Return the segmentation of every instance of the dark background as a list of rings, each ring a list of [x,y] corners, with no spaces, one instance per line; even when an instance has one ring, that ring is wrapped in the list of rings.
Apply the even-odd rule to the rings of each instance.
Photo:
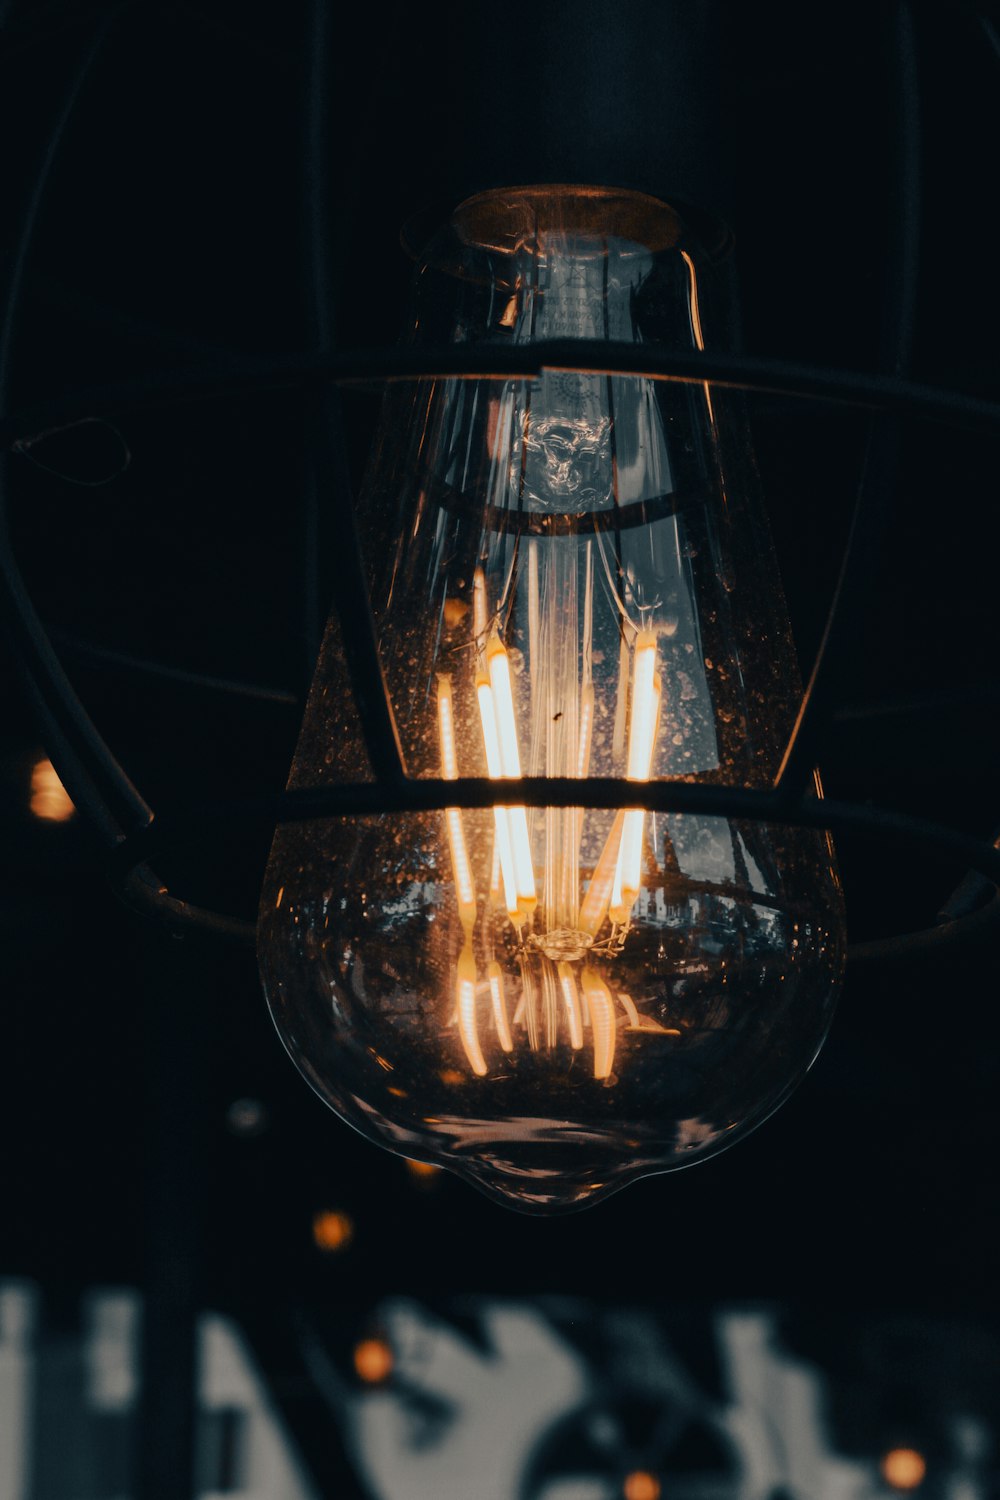
[[[251,953],[165,939],[117,901],[84,827],[38,823],[28,812],[30,767],[43,752],[9,659],[0,655],[0,982],[4,999],[0,1071],[5,1166],[0,1211],[0,1272],[38,1279],[55,1308],[87,1284],[141,1281],[150,1229],[169,1202],[150,1187],[158,1109],[198,1136],[198,1172],[174,1186],[194,1213],[196,1240],[177,1240],[177,1255],[196,1258],[201,1299],[248,1321],[280,1371],[290,1308],[351,1331],[385,1292],[628,1295],[690,1305],[774,1297],[801,1308],[806,1341],[832,1351],[847,1338],[838,1308],[997,1318],[998,960],[992,946],[849,972],[831,1039],[797,1095],[747,1142],[694,1171],[647,1180],[586,1213],[547,1223],[504,1212],[445,1175],[422,1181],[328,1114],[288,1062],[266,1013]],[[316,80],[308,5],[205,2],[118,7],[58,151],[26,272],[8,398],[15,409],[83,385],[317,346],[317,304],[308,287],[318,243],[336,338],[345,345],[392,345],[402,328],[409,272],[398,228],[428,195],[432,164],[463,125],[442,66],[447,11],[374,5],[326,14],[322,194],[309,182],[305,101]],[[318,393],[284,390],[121,413],[35,445],[8,462],[14,537],[21,564],[92,715],[153,807],[284,785],[329,585],[322,560],[337,543],[323,506],[311,533],[300,502]],[[876,369],[892,226],[894,103],[886,90],[888,31],[882,7],[732,6],[726,139],[747,353]],[[996,437],[922,421],[906,424],[901,478],[850,694],[821,763],[827,792],[927,815],[985,836],[999,823],[995,585]],[[924,169],[915,376],[998,399],[995,195],[1000,56],[971,6],[916,8]],[[759,462],[804,670],[819,637],[858,478],[865,419],[844,410],[757,396],[750,401]],[[9,255],[53,122],[108,5],[17,3],[1,7],[2,250]],[[940,856],[855,836],[839,841],[853,939],[926,926],[963,871]],[[179,847],[161,862],[170,889],[252,918],[267,838],[231,831],[217,847]],[[378,398],[351,393],[346,406],[354,480],[360,479]],[[316,1250],[311,1222],[322,1208],[350,1214],[355,1238],[336,1256]],[[264,685],[272,696],[205,689],[183,672]],[[236,1099],[260,1101],[260,1128],[240,1133],[229,1110]],[[183,1067],[164,1054],[164,1007],[187,1042]],[[315,598],[302,583],[305,554],[320,557]],[[168,665],[176,674],[139,670],[135,658]],[[320,202],[317,241],[304,204]]]

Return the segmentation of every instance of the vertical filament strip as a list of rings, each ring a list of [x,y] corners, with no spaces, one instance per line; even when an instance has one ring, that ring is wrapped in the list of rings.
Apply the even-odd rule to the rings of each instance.
[[[627,779],[642,781],[648,780],[655,740],[659,700],[659,685],[655,675],[656,661],[656,637],[651,631],[642,631],[637,638],[635,654],[627,768]]]
[[[661,700],[661,684],[656,672],[656,638],[651,631],[642,631],[637,637],[633,676],[626,778],[635,781],[648,781],[652,764]],[[627,919],[641,886],[642,848],[646,814],[643,809],[628,809],[625,815],[620,855],[611,898],[612,911],[619,913],[618,920]]]
[[[459,1031],[462,1044],[471,1068],[475,1075],[481,1077],[487,1073],[487,1065],[479,1042],[476,1012],[476,967],[471,945],[467,944],[458,960],[456,981],[457,993],[456,997]]]
[[[595,938],[607,913],[612,897],[612,888],[619,865],[620,846],[626,811],[619,809],[600,856],[581,906],[579,924],[581,929]]]
[[[509,778],[520,778],[521,773],[515,721],[508,654],[498,635],[494,634],[489,641],[486,654],[489,679],[493,694],[496,713],[502,771],[503,776]]]
[[[502,1049],[509,1054],[513,1049],[513,1040],[511,1035],[506,1003],[502,971],[499,963],[492,961],[487,972],[493,1010],[494,1024]]]
[[[476,898],[461,812],[458,808],[446,808],[445,816],[453,874],[461,923],[467,935],[471,934],[476,918]],[[456,780],[458,771],[454,731],[454,711],[451,679],[445,674],[438,674],[438,716],[441,774],[444,780]]]
[[[611,994],[606,984],[592,968],[584,967],[582,977],[583,991],[589,1007],[593,1036],[594,1058],[594,1079],[604,1079],[610,1076],[615,1053],[616,1037],[614,1009]]]
[[[492,697],[499,750],[500,774],[502,778],[520,778],[521,772],[508,655],[498,635],[493,634],[486,650],[487,668]],[[528,832],[526,807],[516,806],[507,809],[519,908],[526,911],[533,910],[537,903],[537,893]]]
[[[509,808],[494,807],[496,847],[504,890],[505,905],[512,922],[520,919],[516,873],[509,818]],[[496,715],[492,691],[488,680],[480,676],[477,680],[477,697],[489,778],[495,780],[502,779],[502,765]]]
[[[576,773],[577,777],[582,779],[587,777],[589,770],[594,714],[594,690],[592,684],[586,684],[583,688],[581,696],[580,721]]]
[[[583,1033],[579,995],[573,971],[569,963],[562,961],[558,965],[558,975],[566,1012],[571,1044],[573,1050],[579,1050],[583,1044]]]

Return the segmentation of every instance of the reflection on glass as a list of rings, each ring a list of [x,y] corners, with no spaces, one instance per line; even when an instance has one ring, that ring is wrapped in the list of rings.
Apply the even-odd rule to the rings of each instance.
[[[410,776],[489,776],[498,786],[494,809],[325,822],[278,831],[261,904],[261,971],[277,1027],[307,1079],[345,1118],[375,1140],[453,1169],[503,1201],[538,1211],[582,1205],[641,1175],[709,1156],[765,1118],[808,1068],[828,1027],[842,964],[842,909],[832,850],[826,835],[706,817],[649,814],[629,804],[629,785],[663,778],[770,785],[798,691],[795,661],[740,406],[731,394],[621,374],[558,370],[530,380],[436,380],[391,388],[359,510],[386,677]],[[460,207],[417,271],[412,340],[509,346],[565,336],[701,348],[710,319],[699,248],[672,209],[633,193],[555,188],[489,193]],[[341,626],[331,621],[293,767],[292,785],[367,775],[338,647]],[[502,782],[520,776],[619,777],[621,809],[527,808],[502,797]]]

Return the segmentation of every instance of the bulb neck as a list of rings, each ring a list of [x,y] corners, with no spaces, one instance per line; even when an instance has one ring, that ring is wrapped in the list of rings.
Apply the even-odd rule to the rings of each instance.
[[[422,66],[413,70],[422,78],[422,97],[432,94],[448,112],[435,135],[433,159],[423,164],[417,189],[425,207],[411,224],[405,241],[419,252],[419,229],[433,230],[456,204],[481,192],[520,183],[601,184],[681,205],[709,253],[724,254],[732,238],[725,226],[733,203],[734,172],[725,105],[728,90],[720,0],[616,0],[547,0],[535,6],[521,34],[503,38],[491,8],[453,0],[443,6]]]

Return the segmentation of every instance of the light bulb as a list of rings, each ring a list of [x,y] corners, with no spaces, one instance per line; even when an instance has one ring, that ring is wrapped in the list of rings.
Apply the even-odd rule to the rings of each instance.
[[[363,1134],[407,1156],[441,1164],[513,1207],[546,1212],[593,1202],[634,1178],[707,1158],[766,1118],[807,1070],[827,1031],[843,965],[843,908],[832,848],[827,834],[707,816],[646,813],[629,802],[629,786],[663,778],[770,787],[799,694],[795,657],[738,396],[625,374],[550,370],[533,380],[432,379],[390,386],[359,508],[381,658],[409,776],[487,776],[498,784],[494,809],[319,820],[277,830],[263,892],[259,930],[261,971],[274,1020],[294,1060],[320,1095]],[[554,187],[491,192],[464,203],[427,251],[417,273],[412,342],[517,344],[572,336],[701,349],[710,329],[709,269],[679,214],[654,199],[614,190]],[[370,776],[356,723],[335,616],[329,625],[292,770],[292,786]],[[512,777],[620,777],[621,809],[526,808],[502,793]]]

